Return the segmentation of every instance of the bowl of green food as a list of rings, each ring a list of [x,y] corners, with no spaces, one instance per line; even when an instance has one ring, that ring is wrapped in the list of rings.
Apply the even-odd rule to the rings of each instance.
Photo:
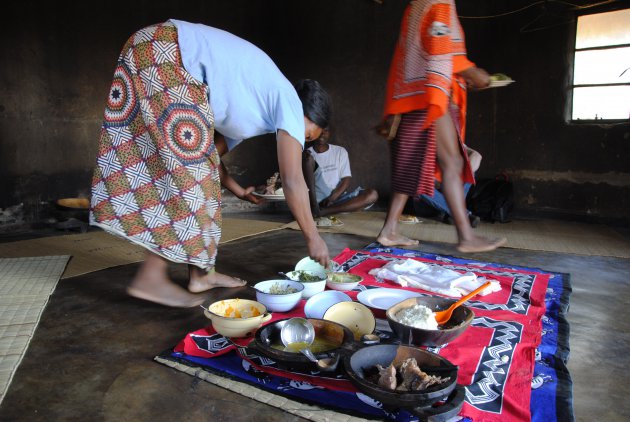
[[[328,275],[326,284],[330,289],[342,291],[349,291],[354,289],[363,279],[361,276],[345,272],[330,272]]]
[[[299,282],[304,286],[304,290],[302,292],[302,298],[307,299],[318,293],[323,292],[326,286],[327,275],[325,271],[313,270],[294,270],[285,274],[291,280]]]

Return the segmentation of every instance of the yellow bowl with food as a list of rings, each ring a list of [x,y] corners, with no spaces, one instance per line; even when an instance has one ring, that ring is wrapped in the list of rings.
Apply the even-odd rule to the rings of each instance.
[[[335,290],[344,291],[349,291],[354,289],[363,279],[361,276],[349,273],[343,272],[330,272],[328,275],[326,286],[331,289]]]
[[[254,334],[259,327],[264,323],[270,320],[272,316],[265,305],[257,301],[236,298],[223,300],[212,303],[204,312],[204,315],[212,321],[213,328],[220,334],[226,337],[248,337]]]

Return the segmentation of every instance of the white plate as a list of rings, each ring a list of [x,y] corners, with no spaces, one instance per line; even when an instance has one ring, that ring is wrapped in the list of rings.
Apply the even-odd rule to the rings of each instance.
[[[305,316],[308,318],[312,318],[323,319],[325,312],[332,306],[340,302],[351,302],[352,300],[348,295],[340,291],[334,290],[326,290],[316,294],[307,300],[304,308]]]
[[[273,194],[274,195],[268,194],[262,194],[255,192],[253,192],[254,195],[265,199],[271,201],[283,201],[285,200],[285,196],[283,194],[279,195]]]
[[[360,292],[357,296],[357,300],[361,303],[371,308],[383,310],[387,310],[392,306],[406,299],[413,297],[422,296],[419,293],[401,289],[381,288],[377,288],[373,289],[368,289]]]
[[[504,87],[516,81],[513,80],[498,80],[494,81],[491,81],[489,87],[489,88],[498,87]]]

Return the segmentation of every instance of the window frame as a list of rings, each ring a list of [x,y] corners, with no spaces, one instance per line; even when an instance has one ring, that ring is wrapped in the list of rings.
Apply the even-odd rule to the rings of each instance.
[[[630,47],[630,44],[620,44],[592,47],[580,48],[576,48],[576,44],[578,20],[581,16],[593,15],[629,9],[628,7],[611,7],[598,10],[592,10],[577,12],[571,29],[571,33],[569,37],[570,47],[570,54],[567,94],[567,105],[565,114],[567,123],[577,125],[597,125],[601,126],[623,124],[630,124],[630,117],[623,119],[573,119],[573,96],[575,88],[609,86],[630,86],[630,82],[591,84],[574,84],[575,62],[576,53],[584,51],[607,50]]]

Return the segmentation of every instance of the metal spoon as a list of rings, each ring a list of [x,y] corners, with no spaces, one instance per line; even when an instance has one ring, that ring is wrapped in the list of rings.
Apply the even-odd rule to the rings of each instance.
[[[325,370],[332,368],[333,365],[336,366],[336,360],[333,358],[318,360],[309,348],[315,339],[315,331],[313,325],[305,318],[296,317],[288,320],[281,329],[280,336],[282,342],[285,347],[290,348],[292,347],[289,345],[299,345],[299,352],[306,356],[309,360],[317,365],[320,369]]]
[[[485,289],[491,285],[490,280],[481,286],[474,290],[470,293],[464,296],[454,303],[446,310],[440,311],[435,312],[435,318],[438,324],[442,325],[446,323],[450,320],[453,311],[462,304]]]

